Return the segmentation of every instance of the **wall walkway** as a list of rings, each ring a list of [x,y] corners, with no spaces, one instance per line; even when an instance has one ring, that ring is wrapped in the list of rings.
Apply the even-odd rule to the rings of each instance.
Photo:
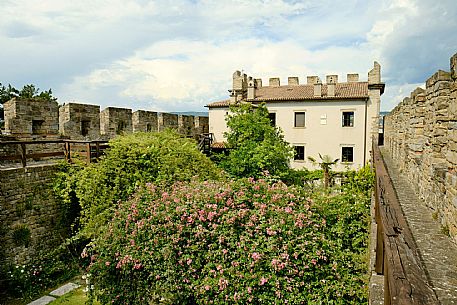
[[[391,179],[394,185],[401,207],[413,236],[420,255],[420,258],[425,268],[429,282],[436,294],[440,303],[445,305],[452,304],[457,304],[457,246],[452,242],[450,237],[446,235],[438,221],[433,219],[432,211],[428,208],[424,200],[420,199],[413,190],[410,179],[408,181],[399,171],[397,166],[393,161],[389,153],[385,148],[380,148]]]

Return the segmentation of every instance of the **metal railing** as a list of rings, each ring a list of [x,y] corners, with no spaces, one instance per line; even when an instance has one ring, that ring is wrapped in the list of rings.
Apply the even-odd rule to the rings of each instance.
[[[27,166],[28,159],[32,159],[36,161],[44,159],[64,159],[69,162],[71,162],[73,157],[84,160],[88,164],[99,159],[103,152],[108,146],[108,141],[88,141],[66,140],[39,140],[35,141],[6,141],[0,142],[0,149],[4,148],[0,155],[0,161],[20,161],[23,167]],[[38,145],[43,145],[46,147],[35,150],[30,147],[36,147]],[[10,149],[8,151],[5,147]]]
[[[373,142],[373,163],[376,174],[375,199],[375,217],[377,225],[377,238],[375,271],[379,274],[384,275],[384,304],[391,305],[402,304],[440,304],[432,288],[428,282],[425,270],[421,262],[419,254],[411,232],[408,226],[400,205],[395,189],[390,178],[379,148],[377,144]]]

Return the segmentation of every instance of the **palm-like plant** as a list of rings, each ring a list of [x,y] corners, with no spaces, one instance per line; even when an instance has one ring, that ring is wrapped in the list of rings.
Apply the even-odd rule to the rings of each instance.
[[[318,165],[323,171],[324,177],[324,188],[328,188],[328,187],[330,183],[330,174],[331,166],[336,164],[339,160],[340,159],[336,159],[334,160],[328,155],[326,155],[322,156],[319,152],[319,155],[321,162],[316,162],[318,161],[314,158],[310,156],[308,158],[314,165]]]

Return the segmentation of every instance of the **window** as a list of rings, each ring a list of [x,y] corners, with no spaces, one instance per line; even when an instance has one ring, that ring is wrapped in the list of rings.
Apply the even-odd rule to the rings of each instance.
[[[269,113],[269,118],[272,126],[276,126],[276,113]]]
[[[305,112],[295,112],[294,128],[295,127],[305,127]]]
[[[353,162],[353,147],[342,147],[342,159],[341,157],[342,162]]]
[[[353,127],[354,125],[354,112],[352,111],[346,111],[342,113],[342,126],[345,127]]]
[[[83,136],[87,136],[89,132],[90,126],[90,121],[86,120],[82,120],[81,123],[81,135]]]
[[[121,134],[125,129],[127,127],[125,122],[123,121],[119,121],[117,125],[117,129],[116,132],[117,134]]]
[[[305,160],[304,146],[294,146],[295,151],[294,156],[294,160],[299,160],[301,161]]]
[[[44,132],[43,128],[44,122],[44,120],[32,120],[32,134],[36,135],[37,134],[43,134]]]

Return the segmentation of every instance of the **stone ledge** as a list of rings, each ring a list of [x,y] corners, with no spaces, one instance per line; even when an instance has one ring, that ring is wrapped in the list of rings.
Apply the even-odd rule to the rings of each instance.
[[[44,305],[48,304],[53,301],[57,299],[56,298],[49,296],[44,296],[32,302],[27,304],[28,305]]]
[[[55,296],[61,296],[75,289],[80,287],[80,285],[72,283],[68,283],[56,289],[49,293],[50,295]]]

